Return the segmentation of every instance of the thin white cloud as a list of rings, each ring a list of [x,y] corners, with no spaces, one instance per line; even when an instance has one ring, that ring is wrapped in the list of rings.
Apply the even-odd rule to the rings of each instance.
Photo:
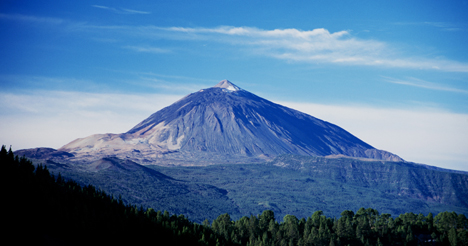
[[[443,31],[451,31],[449,32],[457,31],[461,31],[466,30],[466,24],[464,25],[456,24],[448,22],[432,22],[426,21],[424,22],[397,22],[393,24],[398,25],[399,25],[424,26],[432,27],[437,28]]]
[[[137,14],[151,14],[151,12],[144,11],[134,10],[130,9],[122,8],[122,10],[128,12],[126,13]]]
[[[64,20],[59,18],[43,17],[34,16],[17,14],[1,14],[0,12],[0,19],[10,20],[17,21],[21,21],[37,23],[59,24],[61,24],[65,22]]]
[[[140,72],[136,74],[140,76],[142,75],[146,76],[150,76],[159,78],[160,77],[164,78],[168,78],[172,80],[180,81],[184,81],[188,82],[192,84],[195,81],[204,82],[205,84],[209,83],[210,84],[217,83],[221,80],[212,79],[208,79],[192,77],[182,76],[178,75],[174,75],[160,74],[152,72],[144,72],[142,73]],[[205,88],[203,87],[196,87],[198,88],[192,91],[194,91],[201,88]]]
[[[334,32],[321,28],[310,30],[301,30],[292,28],[267,30],[251,27],[243,27],[223,26],[211,28],[199,27],[195,28],[183,27],[136,26],[118,25],[110,26],[94,25],[87,23],[74,23],[68,22],[68,31],[93,32],[97,31],[93,38],[115,39],[115,34],[131,37],[137,37],[141,39],[156,40],[167,39],[171,40],[216,42],[234,46],[240,46],[248,49],[251,54],[266,56],[288,61],[358,66],[366,66],[447,71],[452,72],[468,72],[468,63],[440,58],[426,58],[427,54],[416,56],[406,57],[404,51],[383,41],[368,39],[360,39],[354,36],[350,32],[345,30]],[[62,23],[64,20],[58,19],[19,15],[10,15],[0,14],[0,18],[34,21],[35,22]],[[143,47],[129,45],[126,47],[142,52],[163,53],[159,48]],[[93,5],[93,7],[121,13],[146,12],[126,9],[118,9],[100,5]]]
[[[28,88],[56,88],[54,89],[61,88],[63,89],[73,85],[81,84],[81,88],[96,89],[97,84],[94,81],[90,80],[79,79],[66,77],[54,77],[40,76],[18,75],[12,75],[0,74],[0,83],[6,88],[10,87],[11,88],[25,89]]]
[[[155,35],[161,37],[179,39],[213,41],[250,47],[258,54],[291,61],[349,65],[370,66],[448,71],[455,72],[468,72],[468,63],[436,58],[423,58],[405,57],[396,47],[392,47],[383,41],[359,39],[354,37],[347,31],[330,32],[323,28],[305,31],[294,29],[282,29],[266,30],[250,27],[237,27],[225,26],[213,28],[195,28],[175,27],[163,28],[162,27],[143,27],[145,35]]]
[[[165,53],[170,53],[171,51],[171,50],[159,48],[158,47],[144,46],[124,46],[123,48],[132,50],[137,52],[148,53],[158,54]]]
[[[430,82],[415,78],[411,77],[405,80],[398,79],[389,77],[383,77],[387,82],[397,84],[410,86],[440,91],[445,91],[459,93],[468,94],[468,90],[465,90],[446,86]]]
[[[105,10],[112,9],[110,7],[98,5],[90,5],[93,7],[103,9],[107,9]]]
[[[169,31],[183,32],[188,33],[213,33],[242,36],[261,37],[288,38],[301,39],[307,40],[315,37],[338,38],[345,35],[350,34],[346,31],[342,31],[334,33],[329,33],[329,31],[323,28],[320,28],[309,31],[303,31],[296,29],[283,29],[265,30],[252,27],[242,27],[220,26],[222,27],[210,28],[192,28],[176,27],[162,28]]]
[[[106,6],[98,5],[91,5],[92,7],[106,10],[111,11],[118,14],[151,14],[151,12],[135,10],[131,9],[123,8],[114,8]]]
[[[200,88],[207,88],[212,87],[215,83],[210,83],[198,84],[191,82],[188,83],[180,82],[175,83],[173,80],[169,81],[155,77],[140,77],[139,81],[135,81],[131,84],[133,84],[150,88],[161,90],[161,89],[168,92],[182,93],[191,93],[200,90]]]

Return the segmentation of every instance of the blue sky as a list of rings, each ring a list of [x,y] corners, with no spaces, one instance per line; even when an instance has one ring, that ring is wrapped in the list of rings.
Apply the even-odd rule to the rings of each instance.
[[[7,1],[0,1],[0,101],[3,106],[0,110],[0,137],[3,143],[17,149],[44,146],[58,148],[75,139],[97,133],[124,132],[154,112],[189,93],[212,86],[221,80],[227,79],[244,89],[275,102],[297,109],[340,126],[377,148],[390,151],[409,161],[468,171],[468,14],[468,1],[293,1],[152,1]]]

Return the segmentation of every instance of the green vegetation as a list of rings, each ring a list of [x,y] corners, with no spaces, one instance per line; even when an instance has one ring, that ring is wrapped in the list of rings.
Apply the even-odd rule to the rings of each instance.
[[[121,198],[117,199],[90,185],[84,187],[71,180],[65,180],[59,175],[55,177],[49,173],[47,167],[40,165],[34,167],[30,161],[25,158],[19,158],[2,146],[0,153],[0,159],[3,203],[5,207],[1,223],[8,229],[3,231],[4,241],[16,245],[28,245],[34,243],[34,245],[107,245],[146,244],[150,242],[167,245],[204,245],[231,244],[208,227],[190,221],[182,215],[171,215],[166,211],[156,211],[151,208],[146,209],[129,204],[124,204]]]
[[[124,203],[129,204],[137,204],[138,206],[151,207],[157,210],[166,210],[173,214],[183,214],[191,220],[196,222],[201,223],[206,219],[213,220],[220,214],[226,213],[233,214],[240,217],[240,213],[233,202],[227,195],[227,191],[209,184],[190,182],[170,177],[152,169],[137,164],[130,161],[121,160],[116,158],[105,158],[103,160],[107,166],[97,171],[93,168],[89,167],[94,165],[87,163],[82,166],[62,165],[48,162],[47,164],[50,171],[54,173],[61,173],[62,176],[75,181],[84,186],[88,185],[92,185],[111,194],[120,194]]]
[[[224,236],[229,240],[244,245],[468,245],[468,219],[462,214],[443,212],[434,217],[430,212],[427,216],[421,214],[405,213],[394,219],[388,214],[379,214],[378,210],[360,208],[356,213],[348,210],[343,211],[339,219],[326,217],[321,210],[306,219],[299,219],[292,215],[286,215],[281,223],[275,222],[273,211],[267,210],[258,216],[243,217],[236,221],[231,221],[228,214],[221,215],[212,223],[212,230]]]
[[[58,162],[46,161],[50,171],[56,174],[60,173],[65,178],[74,180],[83,186],[92,185],[111,194],[120,194],[124,203],[167,211],[172,214],[182,214],[194,222],[201,223],[206,219],[213,221],[220,214],[228,213],[235,221],[245,215],[260,214],[265,210],[272,210],[280,222],[287,213],[300,218],[309,216],[311,212],[320,210],[329,216],[339,217],[342,211],[347,210],[357,211],[361,207],[371,207],[383,213],[398,214],[409,212],[426,214],[430,213],[437,214],[444,211],[453,211],[457,213],[468,214],[468,175],[440,170],[432,170],[420,165],[398,162],[364,161],[355,159],[294,156],[280,156],[271,162],[262,164],[248,164],[216,165],[201,167],[177,167],[143,166],[133,162],[116,158],[106,158],[90,163]]]
[[[274,211],[279,221],[287,214],[292,214],[300,218],[309,216],[311,211],[322,210],[326,215],[339,217],[342,211],[347,210],[357,211],[360,207],[371,207],[383,213],[398,214],[409,212],[426,214],[431,213],[435,214],[445,211],[455,211],[459,213],[468,214],[468,175],[438,171],[415,167],[410,164],[391,162],[379,162],[361,161],[353,159],[329,159],[321,157],[282,156],[267,164],[217,165],[202,167],[168,167],[150,166],[156,170],[176,179],[198,184],[208,184],[227,191],[227,196],[235,202],[239,212],[227,211],[235,220],[246,214],[259,214],[266,209]]]
[[[277,222],[273,210],[265,210],[259,215],[244,216],[234,222],[228,213],[219,215],[211,224],[206,219],[202,225],[190,221],[183,215],[170,215],[168,211],[163,212],[124,203],[121,198],[117,199],[90,185],[82,186],[71,180],[65,180],[60,174],[56,177],[50,174],[48,169],[40,164],[35,168],[27,158],[19,158],[2,146],[0,157],[2,192],[6,209],[3,224],[7,225],[6,238],[10,240],[14,239],[16,244],[34,243],[39,245],[122,244],[152,243],[170,245],[435,245],[468,245],[468,220],[465,215],[452,212],[442,212],[435,216],[430,213],[426,216],[422,214],[406,213],[393,219],[389,213],[380,214],[377,210],[360,208],[355,212],[344,209],[339,219],[326,217],[322,211],[317,211],[307,218],[298,219],[295,215],[284,215],[282,222]]]

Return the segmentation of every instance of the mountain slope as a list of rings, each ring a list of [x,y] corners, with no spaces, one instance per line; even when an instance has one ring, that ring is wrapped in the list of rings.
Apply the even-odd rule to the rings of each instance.
[[[384,151],[378,150],[337,126],[292,109],[271,102],[242,89],[226,80],[213,87],[190,94],[171,105],[155,113],[125,133],[119,134],[99,134],[76,140],[62,147],[59,151],[69,152],[78,157],[115,155],[122,158],[129,158],[141,164],[181,164],[198,162],[204,164],[210,164],[232,162],[257,162],[283,154],[291,154],[315,156],[340,155],[398,161],[403,160],[395,155]]]
[[[426,214],[430,212],[454,211],[457,213],[468,214],[468,173],[457,173],[452,171],[434,170],[424,165],[404,162],[372,161],[353,158],[315,157],[288,155],[282,155],[267,163],[228,165],[212,165],[201,167],[166,167],[154,165],[142,166],[131,161],[110,157],[86,163],[47,161],[47,166],[52,173],[56,174],[60,173],[65,179],[74,179],[82,185],[92,185],[114,195],[121,195],[125,202],[184,215],[199,223],[206,219],[213,220],[221,214],[228,213],[234,218],[238,219],[249,214],[259,214],[266,209],[273,210],[279,219],[290,213],[300,218],[309,216],[314,211],[322,210],[326,214],[339,217],[342,211],[373,207],[382,213],[401,214],[409,212]]]
[[[375,189],[385,193],[408,198],[443,204],[451,205],[468,208],[468,172],[455,172],[451,170],[435,170],[425,165],[412,163],[372,161],[363,161],[350,158],[330,158],[286,155],[276,158],[267,164],[299,171],[313,178],[323,178],[332,180],[351,185]]]
[[[129,160],[124,160],[113,157],[109,157],[82,164],[72,163],[67,164],[61,163],[48,162],[47,166],[50,171],[55,174],[60,173],[62,177],[74,180],[85,186],[92,185],[110,194],[121,195],[123,200],[127,204],[137,204],[138,206],[149,207],[162,211],[166,210],[172,213],[183,214],[191,219],[201,223],[204,219],[208,218],[212,220],[214,216],[227,212],[231,214],[239,214],[239,210],[235,203],[227,195],[227,191],[209,184],[197,183],[175,179],[156,170],[140,165]]]

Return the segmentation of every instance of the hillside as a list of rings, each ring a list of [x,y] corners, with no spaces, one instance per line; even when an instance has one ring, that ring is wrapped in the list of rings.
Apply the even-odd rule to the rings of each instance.
[[[90,184],[109,192],[122,194],[124,201],[160,209],[165,209],[172,213],[182,213],[199,223],[206,219],[212,220],[222,213],[229,213],[233,219],[239,218],[246,214],[257,214],[266,209],[274,211],[280,219],[288,213],[300,217],[306,217],[313,211],[321,210],[331,216],[339,216],[344,209],[356,210],[362,207],[371,207],[385,213],[398,214],[407,212],[422,213],[449,211],[468,214],[467,197],[468,175],[464,174],[430,169],[422,165],[399,162],[388,162],[341,158],[310,157],[286,155],[278,157],[270,162],[260,164],[214,165],[203,167],[175,167],[145,166],[115,158],[109,158],[90,164],[63,164],[50,162],[46,163],[51,171],[73,179],[85,185]],[[100,166],[108,166],[108,168],[96,168]],[[129,166],[124,168],[115,164]]]
[[[452,212],[441,212],[435,216],[431,213],[424,214],[404,213],[395,218],[390,215],[371,208],[361,208],[356,211],[344,210],[339,219],[326,217],[321,210],[313,212],[311,216],[299,219],[293,215],[285,215],[280,223],[275,218],[275,213],[271,210],[264,210],[261,214],[246,216],[233,221],[228,213],[221,214],[210,224],[208,220],[203,221],[203,225],[191,222],[182,215],[170,215],[167,211],[163,212],[124,203],[120,197],[118,200],[93,186],[80,186],[75,181],[51,176],[47,168],[41,165],[34,167],[28,159],[15,157],[12,151],[7,152],[4,145],[0,153],[0,165],[2,169],[3,194],[9,209],[3,220],[8,226],[6,230],[5,239],[20,244],[51,245],[64,245],[141,244],[151,242],[162,245],[353,245],[468,245],[468,220],[465,215]],[[108,159],[93,164],[91,169],[100,170],[139,169],[134,164]],[[155,171],[148,171],[161,180],[171,180],[170,178]],[[282,158],[282,164],[289,160]],[[34,209],[26,209],[33,204]]]
[[[261,214],[245,216],[233,221],[228,213],[220,214],[211,224],[206,219],[201,226],[188,220],[182,215],[178,216],[148,208],[124,203],[122,199],[118,200],[93,186],[80,186],[75,181],[51,176],[47,168],[41,165],[34,167],[28,159],[15,157],[12,151],[7,152],[4,145],[0,152],[0,165],[2,169],[2,193],[9,210],[3,221],[8,225],[4,239],[20,244],[51,245],[64,245],[141,244],[151,242],[164,245],[356,245],[468,245],[468,220],[465,215],[444,211],[435,216],[431,213],[426,214],[404,213],[394,218],[389,214],[370,208],[361,208],[355,211],[349,210],[342,211],[339,219],[326,217],[321,210],[313,212],[311,216],[299,219],[293,215],[285,215],[280,223],[276,219],[277,215],[271,210],[264,210]],[[126,169],[136,171],[138,166],[113,159],[106,159],[92,164],[91,170],[97,171]],[[168,181],[173,179],[155,171],[147,171],[159,179]],[[281,163],[289,162],[290,158],[282,158]],[[242,171],[246,171],[245,166],[241,166]]]

